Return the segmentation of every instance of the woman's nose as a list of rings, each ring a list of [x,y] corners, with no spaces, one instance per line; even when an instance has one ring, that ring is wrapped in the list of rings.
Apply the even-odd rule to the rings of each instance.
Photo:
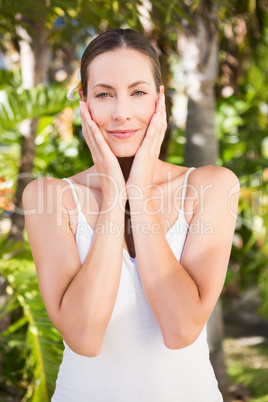
[[[131,111],[130,106],[127,100],[125,99],[117,99],[115,105],[115,107],[113,113],[113,118],[114,120],[122,122],[130,119],[131,115]]]

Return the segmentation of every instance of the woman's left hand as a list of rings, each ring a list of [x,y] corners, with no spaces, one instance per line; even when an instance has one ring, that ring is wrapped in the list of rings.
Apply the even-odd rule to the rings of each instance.
[[[131,169],[129,177],[126,183],[126,189],[129,199],[133,193],[134,197],[142,193],[143,197],[149,197],[151,193],[153,178],[161,147],[167,126],[165,103],[165,97],[163,92],[164,88],[162,86],[161,91],[157,101],[155,113],[152,117],[142,143],[135,156]]]

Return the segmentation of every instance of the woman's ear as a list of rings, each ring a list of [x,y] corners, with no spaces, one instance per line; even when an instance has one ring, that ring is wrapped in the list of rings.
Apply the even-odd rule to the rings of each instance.
[[[79,96],[82,102],[83,101],[85,100],[83,94],[83,90],[81,89],[79,89],[78,94],[79,92]]]
[[[164,94],[164,85],[160,85],[159,88],[160,94]]]

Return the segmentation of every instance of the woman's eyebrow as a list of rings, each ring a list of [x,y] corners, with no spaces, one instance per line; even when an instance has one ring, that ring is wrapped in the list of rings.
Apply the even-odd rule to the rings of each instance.
[[[141,84],[145,84],[150,86],[151,85],[147,82],[142,80],[138,81],[136,81],[128,86],[128,88],[132,88],[136,86]],[[101,87],[109,89],[114,89],[114,87],[108,84],[104,83],[98,83],[94,85],[93,88],[100,86]]]
[[[146,82],[147,81],[139,80],[141,81],[137,81],[131,84],[131,86],[130,84],[128,88],[131,88],[141,84],[145,84],[150,86],[150,83]]]
[[[111,85],[104,83],[100,83],[96,84],[92,87],[94,88],[99,86],[102,87],[110,89],[114,89]]]

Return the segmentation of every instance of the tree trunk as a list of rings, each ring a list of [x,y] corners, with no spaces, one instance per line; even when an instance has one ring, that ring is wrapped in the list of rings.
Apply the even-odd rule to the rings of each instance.
[[[159,14],[158,8],[149,0],[142,0],[140,4],[137,7],[140,14],[140,21],[144,31],[145,36],[154,44],[158,53],[160,62],[162,79],[162,83],[165,89],[165,99],[167,119],[167,127],[164,139],[161,146],[159,158],[164,161],[166,160],[168,152],[168,146],[171,135],[171,126],[170,121],[172,113],[172,99],[169,92],[171,77],[171,73],[169,57],[171,51],[169,38],[164,34],[161,23],[163,20]],[[155,24],[151,24],[153,20]]]
[[[214,119],[215,113],[215,100],[213,94],[204,94],[203,99],[198,102],[198,101],[189,98],[188,103],[188,113],[186,125],[186,135],[185,158],[185,162],[186,166],[193,166],[197,167],[207,165],[214,165],[217,163],[218,153],[218,142],[215,135]]]
[[[20,37],[19,43],[20,47],[20,51],[22,78],[22,84],[24,89],[31,89],[43,81],[48,69],[49,55],[49,47],[47,44],[47,33],[44,29],[44,24],[42,24],[39,18],[37,23],[34,19],[25,21],[22,16],[18,16],[18,24],[16,28],[17,33]],[[5,250],[17,242],[18,248],[10,254],[6,254],[5,258],[9,258],[22,250],[21,246],[24,242],[23,236],[24,224],[24,216],[22,208],[22,194],[25,187],[32,179],[32,171],[34,163],[35,151],[35,140],[38,122],[38,119],[27,119],[20,125],[21,133],[21,153],[20,160],[18,164],[18,170],[17,185],[14,198],[14,211],[11,218],[11,228],[5,243]],[[24,27],[20,22],[26,23],[27,31]]]
[[[216,80],[218,73],[218,29],[217,6],[213,1],[207,0],[202,0],[195,15],[191,16],[195,26],[186,26],[184,30],[179,32],[178,37],[178,50],[185,77],[185,87],[188,98],[188,113],[186,127],[186,140],[185,157],[187,166],[202,166],[210,164],[216,164],[218,156],[218,143],[215,132],[214,117],[215,119],[215,98],[214,89]]]
[[[184,29],[178,33],[178,50],[185,77],[185,88],[188,99],[188,113],[186,127],[186,139],[185,156],[186,166],[193,166],[197,167],[211,164],[216,165],[218,157],[218,142],[216,137],[214,121],[215,115],[215,99],[214,88],[218,72],[218,26],[217,5],[211,0],[201,0],[195,14],[190,16],[194,24],[193,26],[184,21]],[[224,327],[221,309],[221,304],[219,300],[208,322],[207,328],[208,332],[208,342],[210,350],[210,357],[220,388],[225,400],[228,394],[228,389],[230,385],[230,380],[227,374],[224,359],[224,354],[222,344],[224,333]]]

